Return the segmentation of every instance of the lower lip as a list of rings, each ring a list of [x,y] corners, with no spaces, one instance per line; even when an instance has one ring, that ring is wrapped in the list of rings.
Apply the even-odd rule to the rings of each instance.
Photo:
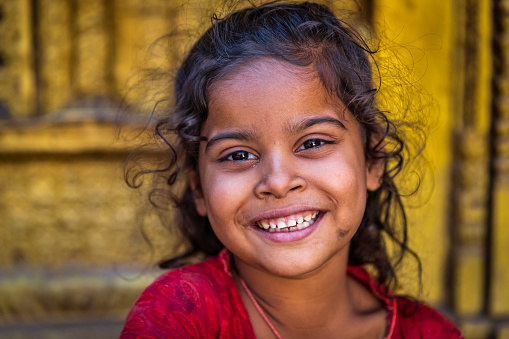
[[[292,242],[301,240],[307,237],[313,233],[318,227],[324,215],[325,214],[321,213],[318,219],[311,225],[303,229],[299,230],[284,232],[271,232],[263,230],[256,226],[250,226],[253,230],[265,238],[274,242]]]

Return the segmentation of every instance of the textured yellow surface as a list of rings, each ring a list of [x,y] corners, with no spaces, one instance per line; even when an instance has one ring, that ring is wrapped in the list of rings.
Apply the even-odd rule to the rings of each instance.
[[[509,182],[504,183],[500,183],[495,190],[497,204],[494,207],[494,242],[493,247],[494,251],[494,264],[492,292],[493,297],[491,306],[491,310],[494,314],[501,315],[505,315],[509,314],[509,227]]]
[[[206,15],[221,1],[197,0],[116,0],[106,1],[92,0],[0,0],[0,118],[0,163],[0,313],[0,318],[59,316],[71,311],[123,313],[136,295],[125,280],[109,277],[114,267],[129,266],[139,270],[167,253],[173,239],[158,227],[153,214],[140,221],[138,211],[144,198],[126,187],[122,177],[123,162],[130,149],[147,139],[133,137],[142,131],[132,112],[150,112],[155,100],[171,92],[171,67],[210,21]],[[508,92],[509,67],[504,66],[498,74],[493,74],[494,57],[492,48],[493,24],[492,1],[392,0],[357,1],[372,5],[373,20],[382,40],[378,61],[385,79],[382,85],[382,95],[393,100],[387,107],[397,115],[408,109],[409,118],[428,116],[425,159],[411,165],[402,191],[410,192],[417,177],[412,175],[413,168],[422,176],[419,194],[403,200],[409,207],[410,245],[418,251],[423,263],[423,299],[439,306],[445,306],[461,324],[467,338],[485,338],[494,333],[496,338],[509,338],[506,319],[509,314],[509,164],[507,96],[492,102],[492,78],[498,81],[502,92]],[[415,267],[409,261],[403,270],[402,290],[416,293]],[[169,70],[161,83],[146,84],[141,69]],[[495,143],[496,161],[492,192],[488,186],[489,143]],[[496,127],[499,139],[491,141],[490,128],[493,104],[499,106],[502,117]],[[484,286],[486,274],[486,247],[492,252],[490,286]],[[155,247],[153,252],[141,236],[139,225],[143,223]],[[325,1],[337,7],[357,8],[352,1]],[[490,213],[492,218],[493,244],[486,239]],[[118,108],[120,102],[134,105],[128,114]],[[137,292],[150,278],[131,284]],[[399,92],[398,81],[415,93]],[[152,42],[169,31],[173,38]],[[125,125],[120,136],[116,116]],[[498,1],[509,14],[509,1]],[[491,193],[493,206],[489,211],[487,200]],[[502,30],[509,30],[506,20]],[[490,298],[485,300],[487,287]]]
[[[424,175],[420,191],[416,198],[404,199],[407,205],[420,207],[409,209],[410,234],[411,244],[417,251],[423,263],[423,298],[438,304],[443,298],[444,291],[443,284],[448,242],[447,222],[449,182],[449,171],[451,154],[450,139],[452,120],[450,79],[447,74],[451,71],[451,22],[450,15],[452,8],[449,2],[436,0],[395,2],[387,0],[377,0],[375,8],[375,21],[379,30],[385,37],[388,48],[395,49],[403,64],[413,68],[413,77],[407,80],[417,86],[421,84],[432,97],[431,106],[423,111],[409,112],[409,116],[430,114],[430,124],[425,155],[429,163],[417,168],[417,174]],[[427,100],[424,94],[417,92],[412,100]],[[400,62],[389,57],[388,62]]]
[[[30,5],[30,0],[22,0],[16,1],[2,0],[0,4],[3,10],[3,19],[0,25],[0,41],[15,41],[15,43],[7,44],[0,48],[1,52],[2,63],[12,63],[11,67],[0,67],[0,104],[9,101],[12,103],[12,110],[14,115],[22,117],[27,116],[35,109],[35,102],[36,88],[34,72],[34,66],[32,61],[33,53],[33,47],[31,43],[33,36],[30,19],[32,15],[32,9]]]
[[[10,267],[19,264],[48,267],[64,265],[69,262],[101,265],[119,262],[140,262],[143,244],[135,225],[135,212],[131,204],[130,194],[123,183],[120,170],[122,159],[118,157],[104,156],[66,158],[50,156],[37,159],[26,159],[21,162],[3,161],[0,170],[0,176],[5,179],[0,184],[0,212],[2,216],[0,232],[3,244],[0,248],[0,267]]]

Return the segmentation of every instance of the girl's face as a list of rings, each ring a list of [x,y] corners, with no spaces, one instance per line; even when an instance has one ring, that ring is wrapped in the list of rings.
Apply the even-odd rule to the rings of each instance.
[[[190,175],[198,213],[208,218],[217,237],[241,262],[274,275],[290,277],[302,276],[324,266],[333,258],[347,260],[349,244],[361,221],[365,210],[367,191],[378,189],[381,165],[367,167],[360,124],[340,102],[332,102],[315,73],[274,59],[263,59],[250,62],[232,75],[215,83],[209,93],[209,115],[200,134],[207,139],[201,142],[199,152],[199,184],[195,174]]]

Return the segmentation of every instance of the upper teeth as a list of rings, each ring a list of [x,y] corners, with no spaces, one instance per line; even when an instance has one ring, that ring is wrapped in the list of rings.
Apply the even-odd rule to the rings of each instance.
[[[271,232],[291,231],[298,230],[305,228],[313,224],[318,216],[319,212],[318,211],[303,215],[285,218],[286,220],[281,219],[263,220],[257,223],[257,226]]]

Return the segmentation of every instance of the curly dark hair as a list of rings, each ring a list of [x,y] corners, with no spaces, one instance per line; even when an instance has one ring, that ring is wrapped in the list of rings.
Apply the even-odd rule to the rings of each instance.
[[[188,181],[183,189],[178,189],[181,176],[186,182],[189,170],[196,169],[201,129],[208,116],[208,98],[210,86],[252,59],[267,57],[290,63],[299,67],[311,67],[315,69],[324,87],[331,96],[341,100],[362,126],[365,140],[365,156],[368,161],[384,161],[385,165],[380,187],[376,191],[368,192],[365,212],[359,228],[351,242],[349,257],[349,265],[370,265],[374,268],[377,279],[383,285],[390,286],[396,284],[396,268],[406,253],[414,256],[420,268],[419,258],[408,246],[406,213],[393,178],[402,170],[404,160],[405,144],[395,124],[389,120],[386,113],[377,108],[376,98],[380,84],[374,81],[372,67],[378,71],[373,56],[375,52],[356,30],[335,16],[333,12],[324,5],[306,2],[301,3],[277,1],[240,10],[221,18],[213,17],[212,25],[199,39],[190,50],[177,73],[174,86],[174,105],[172,110],[159,119],[155,125],[155,132],[164,147],[164,152],[167,163],[157,168],[140,168],[135,165],[126,167],[126,180],[131,187],[140,187],[144,175],[150,174],[164,181],[164,185],[154,187],[148,195],[155,206],[155,197],[162,196],[172,199],[179,212],[175,221],[164,220],[169,227],[178,228],[185,242],[184,250],[180,247],[181,254],[159,263],[161,267],[174,267],[182,265],[197,255],[208,256],[216,255],[223,247],[215,235],[207,218],[198,215]],[[396,250],[389,256],[386,242],[392,242]]]

